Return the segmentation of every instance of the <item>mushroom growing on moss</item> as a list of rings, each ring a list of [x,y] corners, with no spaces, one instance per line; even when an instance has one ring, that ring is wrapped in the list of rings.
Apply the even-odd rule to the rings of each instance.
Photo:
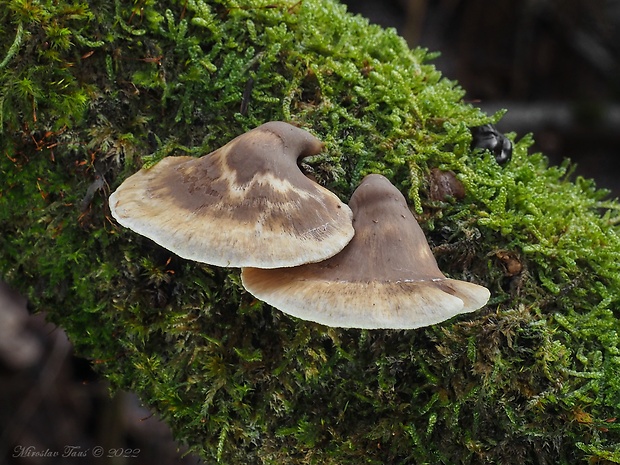
[[[255,268],[243,268],[242,281],[246,289],[256,297],[286,313],[308,320],[335,327],[412,329],[441,322],[458,314],[473,311],[485,305],[490,295],[486,288],[472,283],[446,278],[439,269],[421,228],[413,216],[402,194],[382,175],[368,175],[362,182],[352,196],[349,204],[353,212],[355,236],[342,252],[325,261],[284,269],[267,270]]]
[[[184,258],[215,265],[237,267],[248,266],[266,268],[287,267],[324,260],[341,251],[354,235],[351,210],[336,195],[304,176],[297,164],[298,159],[319,153],[323,147],[322,142],[308,132],[284,122],[271,122],[262,125],[234,139],[216,151],[199,158],[184,156],[166,157],[151,169],[142,169],[124,181],[109,199],[111,213],[120,224],[148,238]]]

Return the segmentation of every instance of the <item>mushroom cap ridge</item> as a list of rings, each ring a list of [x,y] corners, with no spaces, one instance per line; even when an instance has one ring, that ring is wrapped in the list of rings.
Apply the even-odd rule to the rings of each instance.
[[[441,322],[458,314],[473,311],[485,305],[490,295],[488,289],[475,284],[446,278],[439,269],[421,229],[410,211],[402,194],[382,175],[368,175],[351,197],[350,205],[354,215],[355,236],[342,252],[325,261],[286,269],[264,270],[249,267],[242,270],[242,281],[246,289],[256,297],[285,312],[303,319],[335,327],[411,329]]]
[[[297,164],[298,159],[321,152],[323,144],[310,133],[284,122],[271,122],[262,125],[234,139],[224,146],[202,157],[176,156],[166,157],[150,169],[142,169],[125,180],[109,199],[111,213],[120,224],[151,239],[181,257],[214,265],[235,267],[254,266],[263,268],[286,267],[323,260],[339,252],[353,237],[352,214],[348,206],[340,201],[336,195],[304,176]]]

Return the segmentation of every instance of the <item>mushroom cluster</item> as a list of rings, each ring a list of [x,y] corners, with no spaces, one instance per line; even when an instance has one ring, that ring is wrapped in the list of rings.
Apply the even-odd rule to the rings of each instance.
[[[181,257],[217,266],[240,267],[243,286],[254,296],[290,315],[334,327],[379,329],[411,329],[438,323],[459,314],[473,311],[485,305],[490,295],[486,288],[472,283],[446,278],[440,271],[422,231],[399,190],[380,174],[369,174],[354,192],[347,207],[331,192],[306,177],[298,167],[298,159],[321,152],[324,144],[307,132],[285,122],[269,122],[240,136],[214,152],[199,158],[183,156],[166,158],[150,169],[143,169],[130,177],[110,196],[111,213],[119,223],[153,240]]]

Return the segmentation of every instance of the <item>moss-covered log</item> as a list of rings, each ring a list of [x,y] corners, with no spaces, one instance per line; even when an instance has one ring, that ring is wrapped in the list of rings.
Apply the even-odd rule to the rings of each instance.
[[[169,422],[177,436],[212,463],[337,464],[398,463],[620,463],[620,333],[619,204],[605,199],[590,181],[572,177],[569,165],[548,168],[544,155],[528,153],[531,137],[515,140],[513,161],[501,168],[490,154],[471,150],[469,128],[494,120],[463,101],[463,91],[433,68],[426,50],[410,50],[394,31],[374,27],[330,0],[150,0],[79,3],[47,0],[0,0],[0,276],[29,297],[34,309],[43,310],[68,331],[80,354],[89,357],[115,388],[133,389]],[[256,301],[240,286],[238,270],[216,268],[185,261],[112,222],[106,203],[110,192],[139,167],[173,154],[203,154],[267,120],[293,121],[326,141],[326,151],[306,161],[305,168],[346,201],[365,173],[382,172],[407,195],[431,243],[440,265],[449,276],[487,285],[493,296],[486,308],[438,326],[412,331],[368,331],[331,329],[292,318]],[[431,169],[452,170],[466,189],[464,199],[431,195]]]

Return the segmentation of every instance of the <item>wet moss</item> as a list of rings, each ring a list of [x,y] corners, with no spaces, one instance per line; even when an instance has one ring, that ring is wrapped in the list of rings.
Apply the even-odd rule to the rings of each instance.
[[[0,0],[0,152],[0,275],[28,296],[33,307],[67,329],[78,351],[89,358],[116,388],[132,389],[168,420],[177,436],[210,461],[233,463],[531,463],[620,462],[620,432],[615,418],[620,406],[619,273],[618,206],[590,181],[573,176],[569,164],[551,168],[542,154],[530,154],[531,136],[508,135],[515,143],[513,161],[500,168],[488,152],[471,152],[469,127],[497,120],[464,102],[462,88],[445,78],[429,63],[433,55],[422,49],[410,50],[394,32],[373,26],[332,1],[167,1],[65,3],[52,1]],[[377,171],[389,177],[408,197],[429,238],[442,269],[451,276],[489,286],[494,297],[485,309],[433,327],[412,331],[366,331],[333,329],[293,319],[256,301],[240,287],[239,272],[187,262],[112,222],[106,203],[110,192],[138,167],[175,154],[204,154],[256,125],[275,118],[296,122],[326,141],[326,151],[304,162],[316,179],[346,200],[365,174]],[[434,167],[454,172],[467,191],[463,199],[430,200],[429,173]]]

